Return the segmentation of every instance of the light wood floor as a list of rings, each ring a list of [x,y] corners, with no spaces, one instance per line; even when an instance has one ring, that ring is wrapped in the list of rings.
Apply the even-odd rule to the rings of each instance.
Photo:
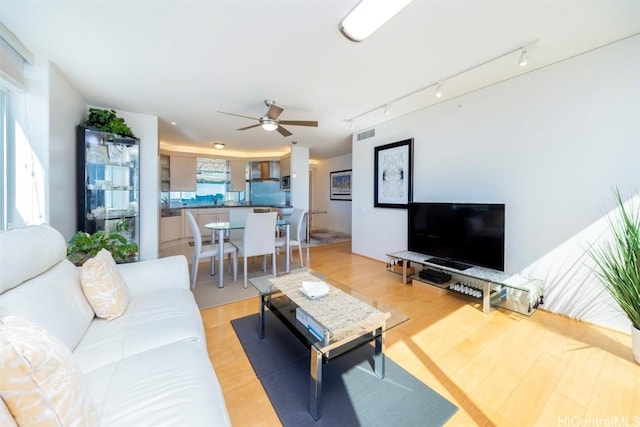
[[[469,301],[454,295],[436,295],[423,282],[405,286],[398,275],[386,271],[382,262],[351,254],[350,242],[310,248],[312,268],[408,315],[410,320],[386,333],[385,354],[460,408],[446,426],[552,426],[613,425],[640,426],[640,366],[633,362],[630,346],[630,336],[539,310],[530,318],[505,310],[495,310],[487,316]],[[258,312],[258,300],[247,300],[202,311],[210,357],[222,387],[233,426],[279,426],[279,421],[230,324],[230,320]]]

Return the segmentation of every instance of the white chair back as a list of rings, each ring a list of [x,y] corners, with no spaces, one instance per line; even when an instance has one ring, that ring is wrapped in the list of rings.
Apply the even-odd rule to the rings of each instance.
[[[229,208],[229,219],[230,223],[245,223],[246,219],[246,216],[250,209],[240,208]],[[229,231],[229,240],[242,240],[244,235],[244,229],[233,229]]]
[[[277,212],[259,213],[248,212],[246,218],[244,233],[244,247],[243,254],[245,257],[275,253],[275,229],[277,218]]]
[[[194,259],[198,258],[198,256],[202,250],[202,237],[197,223],[191,212],[187,210],[187,217],[189,221],[192,231],[194,239]]]
[[[305,217],[306,209],[298,208],[294,208],[290,220],[290,239],[294,240],[301,241],[301,234],[303,227],[303,222]]]

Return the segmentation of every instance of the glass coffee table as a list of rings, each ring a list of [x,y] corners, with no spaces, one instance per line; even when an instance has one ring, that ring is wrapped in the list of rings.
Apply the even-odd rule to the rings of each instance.
[[[308,269],[301,269],[279,277],[267,276],[250,279],[250,283],[259,291],[260,305],[258,334],[261,339],[265,336],[264,315],[267,308],[304,344],[310,348],[310,390],[309,411],[315,420],[321,419],[322,368],[324,364],[333,358],[373,340],[374,372],[380,379],[384,378],[384,332],[407,320],[406,316],[333,280]],[[329,292],[323,296],[311,299],[301,289],[304,281],[308,284],[317,284],[321,282],[329,287]]]

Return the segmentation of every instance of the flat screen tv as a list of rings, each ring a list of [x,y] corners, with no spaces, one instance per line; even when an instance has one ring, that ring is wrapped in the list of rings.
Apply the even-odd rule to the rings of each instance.
[[[408,250],[428,255],[428,262],[461,270],[474,266],[479,266],[504,271],[505,204],[461,203],[444,203],[410,202],[408,206]]]

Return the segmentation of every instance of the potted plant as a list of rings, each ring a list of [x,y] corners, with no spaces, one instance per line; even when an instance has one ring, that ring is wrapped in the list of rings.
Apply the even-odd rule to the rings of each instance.
[[[67,245],[67,258],[76,265],[80,266],[88,259],[95,256],[101,249],[106,249],[110,251],[116,263],[122,263],[134,261],[138,251],[138,245],[134,242],[129,242],[124,236],[117,232],[112,232],[98,231],[92,234],[90,234],[79,230],[70,240]]]
[[[592,248],[590,253],[596,264],[596,273],[612,297],[616,300],[631,322],[632,349],[635,361],[640,364],[640,209],[631,203],[626,207],[619,193],[616,189],[615,194],[619,211],[615,218],[609,220],[613,239],[600,246]]]
[[[86,126],[97,128],[105,132],[111,133],[124,136],[135,137],[135,136],[123,118],[117,117],[115,110],[108,110],[93,108],[89,108],[89,112],[88,116],[84,122],[85,127]]]

